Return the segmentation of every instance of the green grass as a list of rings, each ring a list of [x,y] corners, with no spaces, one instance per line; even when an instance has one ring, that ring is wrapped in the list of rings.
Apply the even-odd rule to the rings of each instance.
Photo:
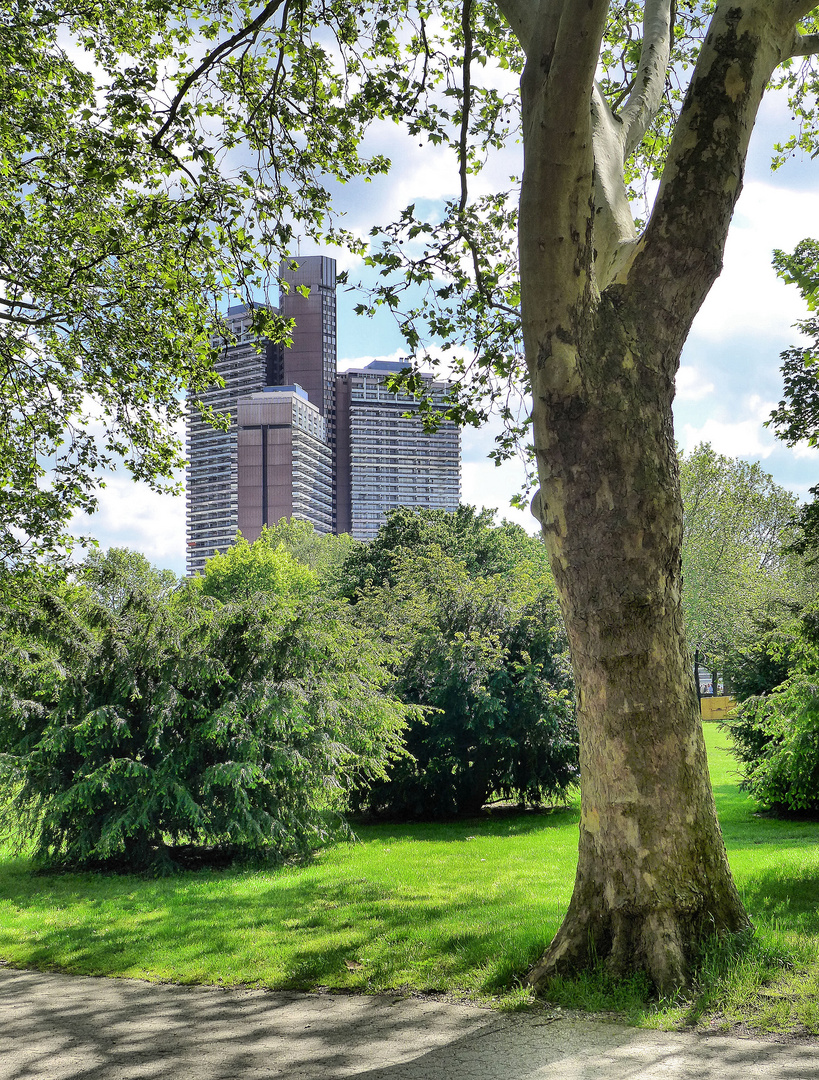
[[[27,861],[0,862],[0,957],[14,965],[165,980],[306,989],[319,986],[365,990],[402,987],[489,996],[508,988],[555,932],[570,894],[575,861],[577,806],[554,814],[505,816],[450,825],[372,826],[359,829],[360,842],[329,848],[308,865],[272,871],[189,872],[163,879],[97,874],[32,875]]]
[[[516,980],[537,957],[556,929],[570,897],[576,860],[578,804],[549,814],[503,815],[449,825],[367,826],[358,828],[359,842],[330,848],[309,864],[273,870],[190,871],[165,879],[100,874],[34,875],[28,862],[0,852],[0,958],[15,966],[191,983],[262,986],[271,988],[433,991],[493,1000],[505,1008],[525,1007],[529,999]],[[758,932],[743,949],[715,949],[705,958],[698,991],[684,1002],[653,1004],[642,980],[613,984],[603,972],[552,983],[550,998],[563,1006],[620,1011],[636,1022],[665,1027],[693,1024],[722,1027],[743,1023],[765,1030],[819,1032],[819,824],[757,818],[752,802],[738,791],[734,762],[716,725],[705,726],[719,811],[733,872]]]

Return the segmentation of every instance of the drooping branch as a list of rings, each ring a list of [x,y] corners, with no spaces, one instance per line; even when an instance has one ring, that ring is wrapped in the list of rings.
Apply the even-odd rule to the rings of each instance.
[[[628,157],[641,142],[662,100],[669,63],[673,26],[674,0],[647,0],[644,13],[642,50],[633,88],[625,105],[619,113],[623,128],[624,157]]]

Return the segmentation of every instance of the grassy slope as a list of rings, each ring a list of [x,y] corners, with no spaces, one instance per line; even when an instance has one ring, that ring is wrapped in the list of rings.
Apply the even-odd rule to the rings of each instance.
[[[0,958],[14,965],[163,980],[308,989],[316,986],[369,990],[403,987],[502,998],[507,1005],[521,1004],[526,994],[510,988],[554,933],[570,896],[576,855],[577,803],[551,815],[516,815],[438,826],[372,826],[359,829],[360,842],[325,851],[311,865],[272,871],[191,872],[167,879],[82,874],[55,876],[32,875],[26,861],[0,857]],[[819,1033],[819,913],[819,825],[754,818],[752,803],[737,790],[732,760],[716,727],[706,726],[715,789],[732,867],[759,933],[748,951],[740,957],[717,953],[708,961],[703,991],[684,1006],[646,1007],[643,986],[610,987],[603,976],[553,986],[555,1001],[592,1008],[622,1008],[644,1022],[668,1026],[682,1022],[752,1022],[767,1028],[803,1027]]]

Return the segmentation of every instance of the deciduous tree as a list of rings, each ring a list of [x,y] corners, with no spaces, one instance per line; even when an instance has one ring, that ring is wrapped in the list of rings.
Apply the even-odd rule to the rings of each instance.
[[[215,382],[213,340],[224,336],[218,313],[231,298],[250,302],[271,282],[295,232],[356,242],[332,220],[324,175],[342,179],[383,170],[383,161],[358,158],[356,134],[361,125],[360,95],[345,87],[313,36],[316,25],[344,23],[344,14],[301,9],[295,19],[286,0],[271,0],[257,9],[242,0],[90,0],[79,5],[48,0],[9,0],[0,19],[0,374],[0,569],[20,570],[35,555],[62,552],[72,544],[66,525],[75,511],[93,512],[102,473],[123,463],[133,476],[168,491],[179,487],[174,473],[184,462],[178,428],[185,411],[185,391],[194,410],[200,393]],[[287,325],[261,304],[253,309],[258,331],[286,337]],[[255,154],[256,168],[247,168],[241,159]],[[231,156],[241,139],[244,154]]]
[[[372,812],[409,817],[439,818],[478,811],[493,794],[527,803],[558,799],[577,781],[577,741],[565,636],[542,543],[515,525],[492,526],[493,513],[462,506],[455,512],[402,508],[392,512],[374,540],[353,552],[346,565],[356,599],[352,614],[395,647],[396,690],[404,700],[428,708],[429,714],[411,719],[404,736],[409,755],[391,764],[388,778],[378,778],[359,792],[356,803]]]
[[[791,447],[803,441],[812,446],[819,444],[819,318],[816,313],[819,302],[819,243],[814,240],[803,240],[789,256],[780,250],[775,254],[774,264],[780,277],[787,282],[796,285],[808,307],[809,317],[796,325],[800,332],[811,340],[805,345],[785,350],[781,355],[784,384],[784,396],[769,421],[778,436]],[[819,484],[809,490],[814,499],[800,510],[798,521],[800,532],[792,544],[792,550],[807,555],[813,564],[819,559]]]
[[[789,602],[798,603],[799,574],[790,575],[793,561],[782,550],[793,537],[793,520],[797,511],[797,497],[780,486],[757,464],[717,454],[708,443],[680,458],[681,484],[684,512],[684,530],[682,551],[684,616],[689,644],[719,664],[734,651],[750,645],[764,619]]]
[[[582,802],[578,870],[571,904],[563,924],[529,979],[537,987],[556,972],[602,960],[615,974],[642,968],[663,992],[685,983],[704,937],[743,930],[749,923],[730,874],[714,808],[681,609],[682,508],[671,409],[680,354],[693,320],[721,268],[725,239],[739,192],[751,133],[764,91],[778,75],[798,90],[813,83],[797,62],[819,46],[811,0],[721,0],[701,6],[661,0],[615,5],[603,0],[500,0],[497,6],[465,2],[451,15],[449,44],[461,43],[460,108],[434,113],[435,134],[446,131],[461,165],[461,192],[438,221],[424,222],[412,206],[387,234],[388,248],[373,260],[386,274],[403,266],[416,286],[433,279],[429,299],[405,313],[408,339],[417,345],[425,328],[473,346],[488,362],[477,370],[479,387],[496,397],[518,373],[526,379],[532,398],[531,426],[539,485],[532,509],[542,525],[570,642],[578,695]],[[498,97],[472,83],[474,61],[502,63],[500,40],[510,32],[522,55],[520,97],[523,158],[517,211],[503,196],[470,197],[467,185],[507,115]],[[647,221],[636,221],[631,198],[637,176],[660,179]],[[386,285],[377,298],[399,306],[400,295]],[[517,259],[509,259],[507,241],[517,223]],[[518,300],[522,330],[522,359],[516,347]],[[461,366],[466,379],[477,365],[470,357]]]

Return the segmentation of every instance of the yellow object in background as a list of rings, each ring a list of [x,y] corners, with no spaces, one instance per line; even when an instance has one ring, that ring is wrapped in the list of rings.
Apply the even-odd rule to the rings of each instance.
[[[726,719],[732,712],[736,704],[735,697],[728,695],[720,696],[707,696],[700,699],[702,719],[706,721],[720,721]]]

